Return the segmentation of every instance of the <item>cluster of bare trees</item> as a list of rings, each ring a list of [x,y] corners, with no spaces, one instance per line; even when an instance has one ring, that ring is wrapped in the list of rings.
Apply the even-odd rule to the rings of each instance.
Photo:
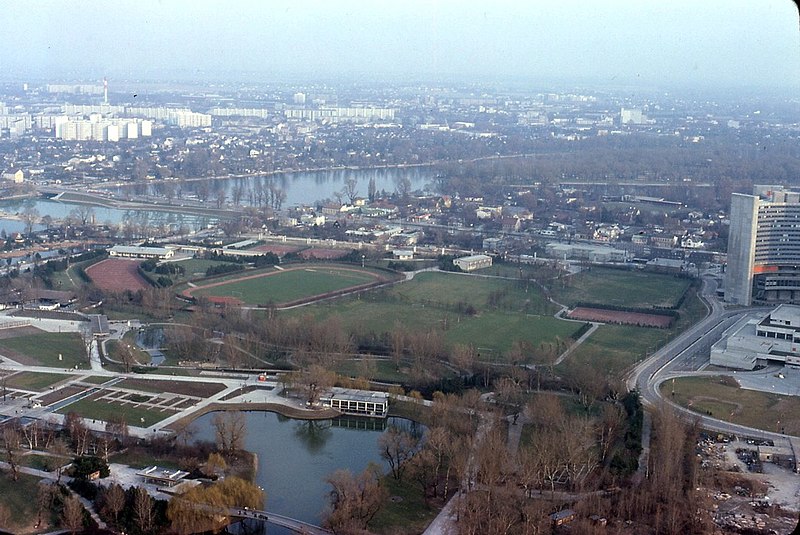
[[[381,483],[381,469],[371,463],[364,471],[358,474],[354,474],[348,470],[337,470],[325,479],[331,487],[329,495],[329,510],[324,524],[337,534],[351,534],[363,532],[369,523],[380,510],[388,496],[388,492]]]

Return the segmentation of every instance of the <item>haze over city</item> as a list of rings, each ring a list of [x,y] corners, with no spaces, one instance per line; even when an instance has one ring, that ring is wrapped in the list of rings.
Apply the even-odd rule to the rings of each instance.
[[[280,535],[725,535],[790,533],[800,512],[800,16],[790,1],[299,1],[47,1],[3,4],[0,62],[0,533],[72,533],[158,535],[235,532]]]
[[[312,78],[348,78],[364,82],[387,78],[452,79],[490,81],[565,82],[615,86],[796,89],[800,83],[800,36],[796,6],[789,0],[749,1],[669,2],[613,1],[609,2],[547,1],[456,2],[276,1],[236,1],[223,8],[216,1],[125,1],[118,2],[76,1],[11,2],[3,6],[4,31],[0,37],[3,76],[103,78],[168,78],[260,81],[289,76]]]

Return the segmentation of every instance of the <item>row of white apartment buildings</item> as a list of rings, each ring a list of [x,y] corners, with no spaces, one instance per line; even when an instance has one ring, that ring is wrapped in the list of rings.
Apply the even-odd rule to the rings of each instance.
[[[288,108],[284,110],[284,114],[287,119],[294,120],[298,120],[315,121],[326,120],[330,122],[369,122],[375,120],[393,121],[395,117],[396,109],[392,108],[364,107],[321,107],[319,108]]]
[[[98,114],[93,114],[87,119],[80,119],[65,117],[59,117],[54,120],[53,129],[55,138],[71,141],[78,140],[109,141],[114,142],[124,139],[136,139],[142,137],[148,137],[152,135],[152,122],[148,120],[136,119],[104,118]]]
[[[195,112],[187,108],[146,107],[119,106],[106,104],[92,105],[68,105],[63,105],[63,111],[67,115],[89,116],[93,114],[100,114],[104,116],[118,116],[155,120],[170,125],[181,127],[211,127],[212,116],[208,114]]]

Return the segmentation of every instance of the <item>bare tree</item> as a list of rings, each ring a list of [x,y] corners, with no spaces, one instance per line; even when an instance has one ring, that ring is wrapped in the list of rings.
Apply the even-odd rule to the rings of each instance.
[[[141,487],[137,487],[134,491],[133,508],[134,518],[141,532],[145,534],[149,533],[153,530],[154,524],[154,501],[145,489]]]
[[[12,520],[12,515],[11,510],[6,506],[0,503],[0,526],[5,527],[10,527]]]
[[[73,535],[83,528],[84,518],[84,509],[77,497],[71,494],[64,499],[62,514],[62,519],[64,527],[70,531]]]
[[[108,487],[107,487],[103,493],[103,510],[112,517],[115,526],[118,522],[119,515],[125,507],[126,497],[124,489],[118,484],[115,483]]]
[[[37,490],[37,494],[36,498],[38,519],[37,520],[37,526],[41,526],[43,519],[43,515],[45,512],[49,513],[53,504],[54,499],[57,488],[56,484],[40,483]],[[6,524],[0,523],[0,525],[8,525]]]
[[[217,446],[223,453],[232,455],[243,448],[245,436],[247,431],[246,426],[246,419],[244,413],[240,411],[226,411],[222,412],[217,412],[212,419],[212,424],[215,430],[215,434]]]
[[[18,452],[20,444],[20,435],[15,426],[10,425],[3,428],[2,432],[3,448],[5,452],[6,461],[8,464],[12,480],[17,481],[19,477],[19,467]]]
[[[390,467],[393,478],[399,481],[402,477],[408,462],[416,454],[419,444],[419,440],[410,433],[395,426],[390,426],[385,433],[379,437],[378,442],[381,457],[387,461]]]
[[[360,530],[365,530],[368,524],[384,504],[388,493],[380,484],[380,471],[376,466],[371,464],[359,475],[354,475],[348,470],[338,470],[326,479],[332,488],[330,494],[330,510],[324,523],[336,533],[350,533]]]
[[[357,181],[355,178],[350,178],[345,180],[345,184],[342,191],[343,195],[347,196],[350,204],[354,204],[358,196]]]

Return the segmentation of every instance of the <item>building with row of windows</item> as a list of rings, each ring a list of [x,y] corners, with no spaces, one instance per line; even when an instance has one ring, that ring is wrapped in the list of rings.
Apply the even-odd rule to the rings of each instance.
[[[783,303],[760,319],[745,317],[730,328],[719,341],[712,345],[710,360],[711,364],[732,368],[753,370],[759,361],[763,363],[772,361],[800,367],[800,306]]]
[[[730,224],[725,285],[725,302],[747,306],[755,302],[762,303],[800,303],[800,192],[787,191],[783,186],[755,185],[753,195],[734,193],[731,201]]]
[[[336,388],[324,395],[320,396],[320,403],[324,406],[338,410],[344,414],[384,418],[388,416],[388,394],[384,392],[377,392],[361,390]]]

